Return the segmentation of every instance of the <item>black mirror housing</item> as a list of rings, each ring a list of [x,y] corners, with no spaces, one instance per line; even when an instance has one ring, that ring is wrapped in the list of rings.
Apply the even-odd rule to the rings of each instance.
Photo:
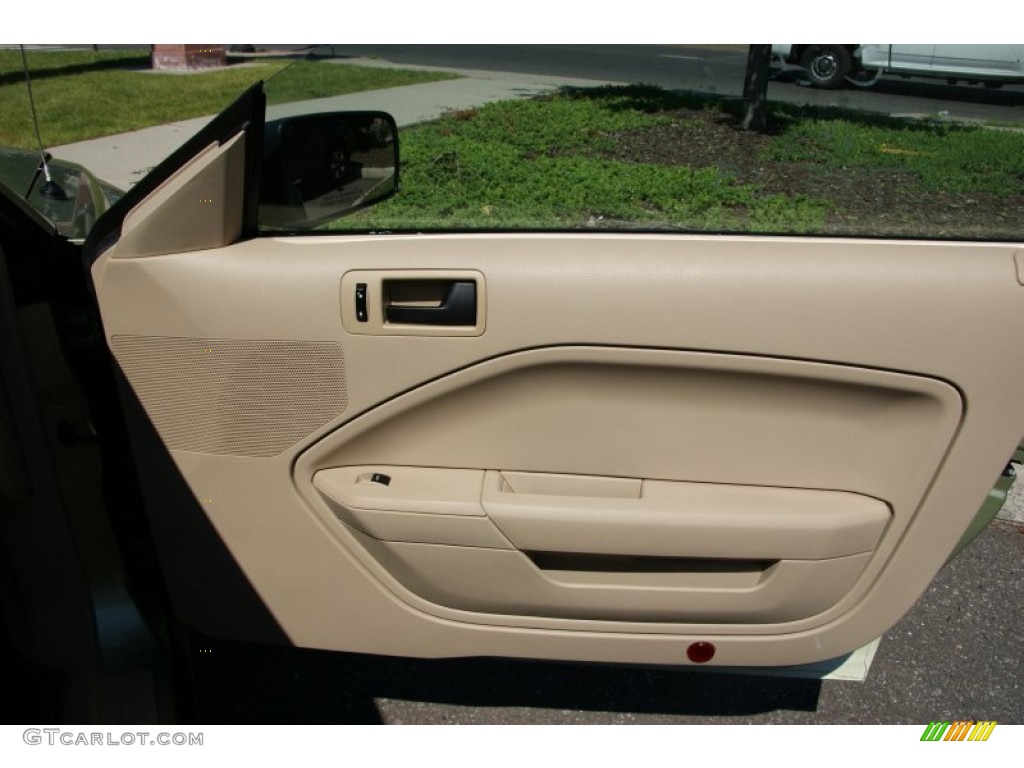
[[[258,224],[260,229],[310,229],[387,199],[397,193],[399,168],[398,131],[394,118],[389,113],[373,111],[308,114],[269,121],[265,125],[259,200]]]

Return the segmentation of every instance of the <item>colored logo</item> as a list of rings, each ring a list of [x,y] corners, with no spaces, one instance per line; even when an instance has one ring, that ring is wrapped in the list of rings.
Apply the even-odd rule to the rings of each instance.
[[[997,724],[996,721],[942,721],[938,722],[934,721],[929,723],[920,739],[922,741],[987,741],[992,732]]]

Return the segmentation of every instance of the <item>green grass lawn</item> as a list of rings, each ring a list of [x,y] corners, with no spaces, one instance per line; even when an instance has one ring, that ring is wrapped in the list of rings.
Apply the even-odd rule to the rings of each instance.
[[[815,119],[794,120],[765,155],[766,160],[812,163],[835,168],[899,168],[910,172],[922,192],[987,193],[998,196],[1020,194],[1024,172],[1024,134],[1018,131],[997,130],[985,127],[894,120],[872,124],[850,119]]]
[[[437,122],[406,131],[401,137],[402,165],[401,193],[393,200],[333,224],[330,228],[417,229],[459,228],[530,229],[633,228],[728,231],[813,232],[822,227],[829,203],[802,195],[764,194],[757,184],[741,183],[721,168],[613,159],[617,134],[640,132],[678,120],[667,109],[697,106],[706,109],[708,104],[640,86],[586,90],[538,100],[502,102],[447,116]]]
[[[340,64],[325,60],[293,61],[289,59],[249,60],[222,69],[186,74],[148,71],[148,56],[133,52],[45,51],[29,50],[27,55],[43,145],[49,147],[184,119],[218,113],[252,83],[270,78],[291,63],[292,68],[268,84],[268,100],[279,101],[314,98],[432,81],[452,77],[445,74]],[[30,149],[36,147],[20,50],[0,50],[0,145]]]
[[[730,114],[736,102],[677,94],[646,86],[582,90],[531,101],[502,102],[453,114],[430,124],[403,131],[401,192],[391,200],[328,226],[332,229],[412,230],[465,229],[655,229],[697,231],[1021,238],[1020,212],[1024,197],[1024,137],[1021,133],[843,112],[820,113],[776,104],[769,136],[736,131]]]

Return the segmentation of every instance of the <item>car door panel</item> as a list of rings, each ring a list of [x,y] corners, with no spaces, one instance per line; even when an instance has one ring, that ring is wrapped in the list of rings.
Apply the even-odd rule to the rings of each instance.
[[[739,564],[734,571],[716,571],[710,577],[703,564],[671,563],[650,574],[647,563],[630,563],[637,570],[604,572],[610,565],[602,564],[596,569],[576,565],[551,567],[543,560],[515,551],[362,540],[368,551],[410,589],[428,601],[474,613],[556,618],[566,623],[599,620],[626,622],[618,628],[632,631],[664,631],[654,622],[720,625],[726,634],[731,623],[776,623],[813,614],[833,604],[836,593],[850,586],[866,564],[868,554],[813,562],[791,560],[773,563]]]
[[[1012,247],[984,244],[625,234],[469,234],[263,237],[221,248],[121,259],[116,245],[94,264],[93,275],[110,349],[182,480],[288,639],[308,647],[423,656],[498,655],[648,663],[685,663],[688,642],[713,641],[716,665],[794,664],[840,655],[878,636],[908,609],[944,562],[1024,432],[1017,410],[1024,357],[992,345],[1024,312]],[[472,278],[481,297],[474,334],[441,335],[387,326],[385,289],[368,292],[369,312],[387,333],[359,332],[353,276]],[[178,592],[180,601],[205,599],[194,589]]]
[[[244,133],[240,132],[223,142],[213,142],[165,181],[124,218],[117,251],[119,258],[131,258],[223,246],[237,240],[242,230],[242,202],[246,145]]]
[[[1024,71],[1024,46],[1000,44],[974,45],[940,44],[935,45],[934,68],[939,71],[964,76],[987,77],[1019,77]]]
[[[856,494],[737,485],[498,471],[476,471],[371,465],[323,470],[314,475],[314,485],[338,516],[351,525],[384,540],[462,545],[442,538],[456,537],[463,524],[487,520],[498,535],[487,537],[485,546],[529,551],[639,557],[773,559],[818,559],[873,550],[891,516],[888,506],[878,500]],[[394,506],[406,506],[402,498],[391,504],[391,485],[404,486],[410,473],[414,475],[413,488],[420,489],[414,474],[430,474],[443,485],[455,474],[476,476],[477,482],[461,484],[466,496],[453,503],[426,494],[420,509],[392,513]],[[634,490],[630,495],[606,492],[620,486]],[[451,513],[452,508],[469,509],[475,499],[473,514]],[[387,486],[371,478],[382,474],[390,480]],[[548,487],[547,493],[534,490],[532,485]],[[432,535],[434,523],[440,526],[437,539]],[[483,537],[484,526],[467,525],[467,529],[479,528]],[[372,533],[366,528],[378,528],[382,533]]]
[[[888,46],[888,67],[900,71],[929,71],[934,68],[935,44],[894,44]]]

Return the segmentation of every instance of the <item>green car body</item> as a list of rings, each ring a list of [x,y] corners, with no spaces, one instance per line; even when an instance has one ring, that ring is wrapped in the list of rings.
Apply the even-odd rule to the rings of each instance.
[[[99,180],[81,166],[71,162],[52,160],[47,162],[50,177],[58,190],[56,196],[44,194],[45,173],[41,167],[40,153],[0,146],[0,182],[52,224],[58,233],[72,240],[82,240],[102,213],[123,194],[122,190]]]

